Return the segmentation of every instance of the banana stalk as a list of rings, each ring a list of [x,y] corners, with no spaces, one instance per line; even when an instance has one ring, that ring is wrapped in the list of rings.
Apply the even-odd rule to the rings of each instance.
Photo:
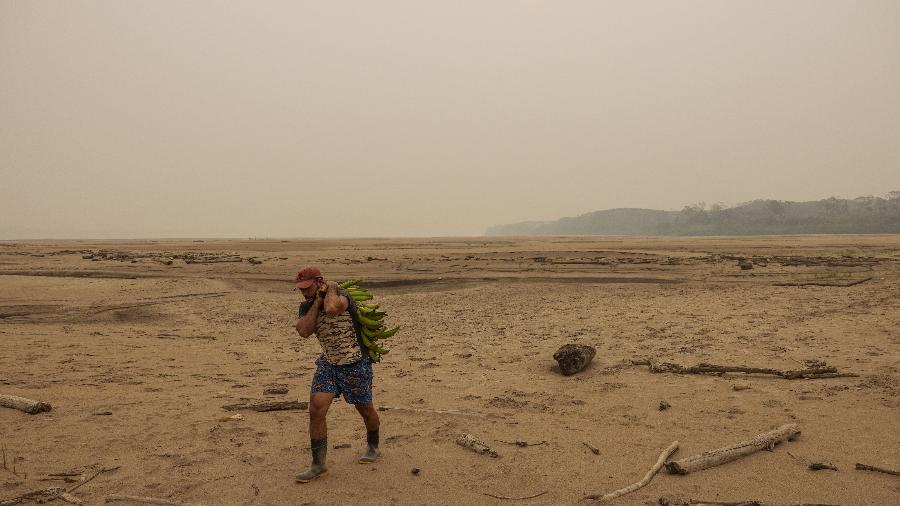
[[[356,318],[361,328],[361,342],[366,347],[368,355],[373,362],[379,362],[383,356],[390,351],[380,346],[376,341],[394,336],[400,330],[399,326],[388,329],[383,322],[388,313],[379,310],[379,304],[365,302],[374,298],[366,289],[359,286],[359,280],[348,280],[338,284],[341,289],[346,290],[356,303]]]

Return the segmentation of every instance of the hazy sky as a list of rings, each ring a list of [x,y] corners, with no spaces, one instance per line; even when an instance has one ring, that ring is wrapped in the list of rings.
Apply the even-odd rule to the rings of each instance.
[[[758,198],[812,200],[832,196],[854,197],[900,190],[900,1],[487,1],[75,1],[0,0],[0,239],[50,237],[319,237],[479,235],[490,225],[529,220],[549,220],[617,206],[674,209],[700,201],[733,204]]]

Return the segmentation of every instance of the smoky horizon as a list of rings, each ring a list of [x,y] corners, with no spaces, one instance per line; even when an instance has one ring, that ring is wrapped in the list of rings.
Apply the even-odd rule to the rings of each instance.
[[[606,209],[635,208],[675,211],[700,202],[730,206],[759,199],[799,201],[884,195],[900,187],[900,3],[891,1],[690,2],[567,2],[511,1],[437,3],[408,1],[365,2],[221,2],[5,1],[0,9],[0,240],[49,239],[476,237],[495,225],[532,221],[550,221]]]

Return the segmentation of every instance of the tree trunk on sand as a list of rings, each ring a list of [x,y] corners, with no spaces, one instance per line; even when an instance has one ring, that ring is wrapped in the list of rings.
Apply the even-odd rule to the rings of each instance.
[[[51,404],[11,395],[0,394],[0,407],[5,407],[19,410],[31,414],[35,414],[51,410]]]

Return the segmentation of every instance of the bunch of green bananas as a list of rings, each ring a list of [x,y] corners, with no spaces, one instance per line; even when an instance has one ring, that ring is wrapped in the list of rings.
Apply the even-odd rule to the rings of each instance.
[[[368,351],[369,356],[373,362],[379,362],[382,356],[390,352],[378,344],[379,340],[394,336],[400,327],[387,328],[384,323],[384,318],[388,313],[378,310],[380,305],[369,302],[374,298],[368,291],[359,286],[359,280],[348,280],[338,284],[339,288],[345,289],[356,302],[357,312],[355,316],[361,327],[361,339]]]

